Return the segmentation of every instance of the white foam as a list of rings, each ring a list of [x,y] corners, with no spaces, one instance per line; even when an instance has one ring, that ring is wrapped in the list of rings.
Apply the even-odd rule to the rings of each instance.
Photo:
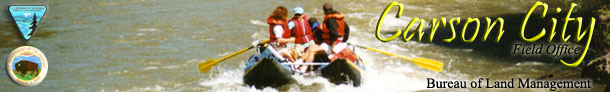
[[[145,67],[144,70],[147,70],[158,69],[158,67],[152,66],[148,66],[150,67]]]
[[[463,51],[468,52],[472,52],[474,50],[472,49],[460,49]]]
[[[530,61],[526,62],[521,62],[514,64],[517,66],[541,66],[546,65],[544,63],[533,61]]]
[[[142,90],[147,91],[162,91],[164,88],[165,90],[165,88],[159,85],[155,85],[152,87],[148,87],[142,88]]]
[[[177,68],[180,66],[178,65],[172,65],[168,66],[163,66],[162,68],[168,69],[172,69]]]
[[[379,14],[369,13],[350,13],[346,14],[346,17],[353,18],[362,19],[366,19],[376,16],[379,16]],[[378,18],[380,17],[376,17]]]
[[[433,11],[433,9],[428,7],[420,7],[406,4],[404,6],[405,9],[416,10],[422,10],[429,11]],[[404,13],[404,10],[403,11]]]
[[[212,88],[208,90],[213,90],[217,92],[249,92],[260,91],[255,88],[251,88],[247,86],[244,86],[242,77],[244,77],[240,75],[243,75],[243,70],[241,69],[227,70],[216,68],[214,69],[221,71],[223,71],[218,74],[212,75],[210,79],[206,79],[198,85],[208,87]],[[262,90],[268,92],[269,92],[277,89],[267,88]]]
[[[250,20],[250,23],[255,25],[264,26],[269,25],[263,21],[259,20]]]
[[[138,29],[138,31],[148,31],[152,32],[153,31],[157,31],[159,29],[151,28],[140,28],[142,29]]]
[[[268,36],[263,34],[264,33],[259,32],[256,32],[252,34],[251,37],[252,38],[267,38],[265,37],[263,36]]]
[[[203,60],[194,59],[190,59],[192,60],[188,60],[187,63],[198,63],[202,61]]]

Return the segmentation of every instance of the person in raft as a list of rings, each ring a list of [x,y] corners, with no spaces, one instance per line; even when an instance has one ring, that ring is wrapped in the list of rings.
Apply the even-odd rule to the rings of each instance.
[[[289,50],[286,45],[286,43],[291,42],[292,42],[296,39],[290,37],[291,34],[289,30],[288,24],[286,20],[288,14],[287,13],[287,9],[283,6],[278,6],[271,15],[267,18],[267,22],[269,25],[269,34],[271,47],[268,47],[271,51],[272,52],[277,55],[279,51],[279,54],[284,58],[286,58],[292,61],[295,61],[295,58],[291,55]]]
[[[294,10],[294,16],[293,18],[289,20],[288,25],[290,29],[292,34],[290,35],[293,36],[295,39],[295,48],[299,57],[302,53],[306,47],[310,47],[308,46],[314,42],[310,42],[313,40],[313,34],[311,28],[311,27],[307,21],[309,19],[307,15],[305,14],[304,13],[304,9],[301,7],[296,7]]]
[[[289,20],[288,25],[291,31],[291,36],[295,38],[294,44],[295,43],[296,44],[294,48],[294,49],[296,56],[302,56],[304,52],[304,50],[312,44],[315,43],[311,40],[313,40],[311,27],[307,21],[308,17],[305,13],[304,15],[304,9],[301,7],[297,7],[293,9],[294,15],[294,17]],[[293,67],[292,65],[293,70],[298,70],[302,72],[303,72],[307,69],[302,67],[304,66],[298,65],[294,65]],[[292,62],[296,63],[303,63],[303,59],[297,59],[298,60]]]
[[[309,63],[313,61],[315,54],[325,53],[329,55],[331,62],[337,59],[346,59],[352,61],[352,62],[357,60],[356,55],[353,54],[351,50],[347,49],[347,45],[346,43],[349,37],[350,30],[348,24],[344,21],[345,15],[333,9],[333,5],[326,3],[323,6],[324,14],[325,14],[323,22],[318,26],[314,26],[314,35],[315,39],[314,39],[319,46],[310,46],[303,57],[304,61]],[[315,18],[309,20],[311,25],[317,25]]]

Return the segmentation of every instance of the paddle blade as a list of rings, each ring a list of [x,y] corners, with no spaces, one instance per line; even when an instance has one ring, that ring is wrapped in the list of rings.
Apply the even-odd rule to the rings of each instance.
[[[207,72],[211,70],[213,66],[214,66],[219,62],[216,60],[212,59],[210,60],[206,60],[208,61],[199,64],[198,67],[199,71],[202,72]]]
[[[411,59],[415,64],[426,69],[432,70],[437,72],[441,72],[443,68],[444,64],[442,62],[438,61],[425,58],[413,58],[415,59]]]

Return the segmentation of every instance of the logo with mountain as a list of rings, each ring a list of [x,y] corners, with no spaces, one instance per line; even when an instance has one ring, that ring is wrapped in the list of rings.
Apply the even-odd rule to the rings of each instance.
[[[41,51],[34,47],[28,46],[22,46],[12,51],[9,55],[8,60],[6,64],[6,67],[7,73],[12,80],[17,84],[23,86],[33,86],[39,84],[45,77],[47,73],[48,69],[48,65],[47,60],[45,56]]]
[[[13,18],[19,30],[23,37],[26,41],[29,40],[38,26],[42,18],[45,14],[47,9],[47,7],[43,5],[12,5],[14,6],[9,6],[8,10]]]

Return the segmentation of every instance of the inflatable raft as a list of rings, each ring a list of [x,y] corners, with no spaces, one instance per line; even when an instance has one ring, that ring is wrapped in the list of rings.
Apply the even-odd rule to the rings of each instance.
[[[313,75],[321,76],[328,79],[331,83],[338,84],[351,84],[354,86],[359,86],[362,81],[361,73],[365,72],[365,65],[363,61],[359,57],[354,61],[347,59],[337,59],[331,62],[327,54],[320,54],[316,55],[313,63],[294,63],[281,57],[278,53],[274,51],[272,47],[268,48],[265,46],[257,46],[257,53],[251,56],[247,62],[243,78],[244,83],[249,86],[253,86],[257,88],[272,87],[280,87],[295,81],[292,75],[301,73],[299,72],[295,72],[291,66],[294,65],[312,65],[307,73],[314,73]]]

